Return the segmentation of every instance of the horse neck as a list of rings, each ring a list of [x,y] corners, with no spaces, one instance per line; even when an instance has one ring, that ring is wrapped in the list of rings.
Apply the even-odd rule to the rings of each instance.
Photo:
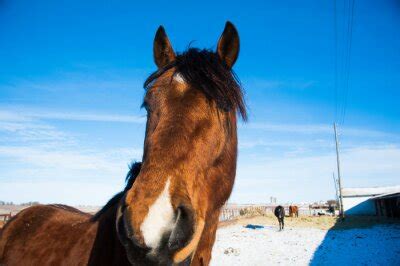
[[[213,195],[213,207],[211,207],[211,212],[222,207],[228,199],[232,191],[233,186],[236,174],[237,154],[237,138],[236,117],[234,113],[230,118],[229,124],[228,137],[226,144],[221,154],[217,159],[212,167],[208,170],[208,174],[207,179],[212,181],[212,187],[218,187],[220,192],[220,193]]]

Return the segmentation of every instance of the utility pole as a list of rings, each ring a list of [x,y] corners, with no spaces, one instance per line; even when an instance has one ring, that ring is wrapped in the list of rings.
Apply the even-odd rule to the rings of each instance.
[[[339,203],[339,198],[337,185],[337,181],[335,177],[335,172],[333,172],[333,180],[335,188],[335,191],[336,201],[338,205],[336,206],[340,206]]]
[[[340,204],[340,216],[343,220],[344,218],[343,199],[342,195],[341,176],[340,167],[339,148],[337,132],[336,123],[333,124],[334,129],[336,146],[337,163],[338,179],[339,190]]]

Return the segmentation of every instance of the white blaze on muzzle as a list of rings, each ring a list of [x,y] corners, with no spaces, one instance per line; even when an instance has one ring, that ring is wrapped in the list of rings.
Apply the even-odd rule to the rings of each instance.
[[[169,177],[163,190],[154,203],[150,207],[148,213],[140,227],[140,229],[147,247],[154,249],[158,247],[164,233],[173,229],[174,223],[174,213],[171,202],[170,194],[169,190],[170,182]]]

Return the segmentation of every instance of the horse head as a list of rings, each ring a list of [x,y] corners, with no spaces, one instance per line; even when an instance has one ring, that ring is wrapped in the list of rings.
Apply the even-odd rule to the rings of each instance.
[[[246,112],[241,88],[232,69],[239,52],[239,38],[237,29],[228,21],[218,42],[216,51],[202,50],[191,48],[180,54],[175,53],[163,27],[159,27],[155,36],[153,50],[155,62],[158,68],[145,82],[146,91],[143,106],[147,111],[147,121],[141,170],[132,186],[126,193],[119,208],[119,214],[117,220],[118,232],[126,247],[138,247],[145,251],[147,257],[159,264],[178,263],[192,259],[202,237],[206,234],[208,217],[218,212],[231,194],[235,176],[237,153],[237,112],[246,119]]]

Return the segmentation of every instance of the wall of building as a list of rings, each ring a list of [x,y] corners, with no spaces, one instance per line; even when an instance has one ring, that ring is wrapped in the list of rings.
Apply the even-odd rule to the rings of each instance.
[[[371,200],[371,197],[344,197],[343,200],[343,208],[346,215],[376,215],[376,211],[375,204],[373,200]]]
[[[375,199],[375,201],[377,209],[377,215],[382,216],[384,216],[394,218],[400,218],[400,195],[396,196],[386,197],[383,198]]]

